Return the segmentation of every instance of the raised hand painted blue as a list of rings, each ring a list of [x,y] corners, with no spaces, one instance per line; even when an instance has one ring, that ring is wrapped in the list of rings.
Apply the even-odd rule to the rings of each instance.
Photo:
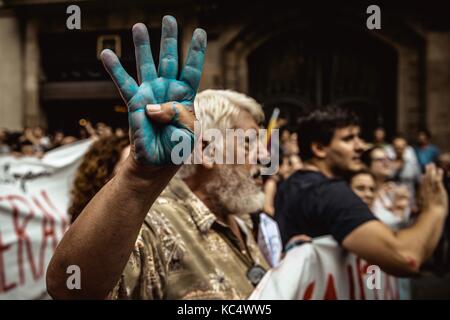
[[[178,121],[178,117],[173,118],[171,124],[163,125],[152,123],[145,113],[146,104],[160,104],[172,101],[180,103],[192,112],[194,99],[198,89],[205,57],[206,47],[206,32],[201,29],[195,29],[187,58],[178,80],[177,23],[173,16],[164,16],[162,25],[161,47],[158,72],[156,70],[151,51],[148,31],[145,25],[141,23],[134,25],[133,30],[138,78],[139,84],[125,71],[116,55],[110,50],[104,50],[101,55],[105,67],[115,83],[128,107],[131,139],[136,158],[141,164],[160,165],[171,164],[171,151],[178,141],[171,141],[171,137],[175,130],[179,139],[190,139],[194,146],[194,133]]]

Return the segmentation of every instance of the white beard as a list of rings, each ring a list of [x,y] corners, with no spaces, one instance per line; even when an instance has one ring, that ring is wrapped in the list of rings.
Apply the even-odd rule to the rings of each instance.
[[[225,214],[235,214],[239,215],[252,213],[262,209],[264,205],[264,194],[260,187],[254,183],[253,178],[240,172],[235,168],[224,164],[216,169],[217,173],[216,177],[208,182],[205,186],[205,188],[211,200],[215,202],[216,206],[221,208],[226,211]]]

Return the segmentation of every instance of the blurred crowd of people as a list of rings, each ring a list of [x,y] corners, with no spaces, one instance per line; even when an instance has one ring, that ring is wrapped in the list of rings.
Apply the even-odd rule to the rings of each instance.
[[[361,157],[365,167],[361,170],[348,177],[348,182],[355,193],[371,208],[374,215],[393,230],[398,230],[412,224],[419,210],[420,195],[418,193],[422,176],[428,164],[433,163],[444,170],[444,184],[448,194],[450,190],[450,152],[440,152],[439,148],[432,143],[432,136],[428,129],[417,130],[414,143],[410,143],[404,135],[397,134],[388,141],[384,127],[377,127],[373,132],[373,141],[365,141],[365,150]],[[303,168],[298,145],[298,134],[293,130],[289,130],[284,126],[286,119],[279,119],[280,135],[280,162],[277,174],[267,177],[264,185],[265,197],[264,212],[273,216],[275,212],[275,199],[279,186],[290,177],[293,173]],[[433,257],[425,266],[439,274],[448,272],[450,265],[450,256],[449,239],[450,225],[447,219],[443,235]]]
[[[79,119],[79,130],[77,135],[68,134],[63,130],[57,130],[51,133],[41,126],[29,127],[25,127],[22,131],[12,130],[8,130],[4,128],[0,128],[0,156],[9,155],[16,157],[42,157],[46,152],[64,145],[70,144],[79,140],[91,138],[107,137],[115,135],[119,137],[127,136],[127,130],[120,127],[114,128],[103,122],[99,122],[94,125],[89,121],[85,119]]]
[[[421,202],[420,193],[421,181],[426,165],[433,163],[444,170],[444,184],[448,194],[450,190],[450,152],[441,152],[432,142],[429,130],[417,130],[415,142],[411,143],[403,135],[396,135],[388,141],[384,127],[374,129],[372,141],[364,141],[364,151],[360,157],[365,167],[347,177],[347,181],[352,190],[371,210],[374,215],[391,229],[397,231],[412,225],[420,212]],[[43,127],[26,128],[21,132],[11,132],[0,128],[0,154],[4,155],[41,157],[47,151],[83,139],[92,138],[97,140],[85,156],[75,177],[71,195],[71,203],[69,213],[73,222],[93,197],[115,174],[119,166],[129,153],[129,138],[126,128],[114,128],[102,122],[94,124],[84,119],[79,120],[80,130],[78,135],[65,135],[61,130],[49,135]],[[299,136],[295,128],[288,127],[286,119],[281,118],[276,122],[279,133],[279,166],[276,174],[264,177],[264,207],[261,211],[275,218],[277,193],[284,192],[281,186],[298,170],[305,169],[301,158]],[[440,275],[446,274],[450,269],[450,226],[447,218],[441,239],[431,259],[422,268]],[[410,287],[409,280],[401,279],[401,297],[410,298]],[[286,247],[290,247],[296,241],[304,242],[311,238],[307,235],[300,235],[292,238]],[[259,223],[258,219],[253,222]]]
[[[433,163],[444,170],[444,184],[448,194],[450,187],[450,153],[441,151],[431,142],[431,133],[427,130],[418,130],[414,144],[410,144],[404,136],[396,135],[388,142],[384,128],[380,127],[373,130],[373,141],[364,141],[364,151],[361,156],[364,168],[347,177],[347,182],[353,191],[371,210],[376,217],[395,232],[413,224],[420,210],[420,188],[422,176],[427,165]],[[75,178],[71,194],[71,203],[69,213],[73,222],[91,199],[115,174],[119,165],[129,153],[129,141],[127,129],[112,127],[103,122],[94,124],[84,119],[79,120],[80,129],[78,135],[66,135],[61,129],[50,134],[42,127],[25,128],[22,132],[0,129],[0,155],[12,155],[16,157],[42,157],[46,152],[82,139],[92,138],[97,141],[85,156]],[[276,174],[264,177],[264,203],[263,212],[275,218],[277,193],[283,192],[281,186],[296,172],[304,168],[300,151],[299,135],[294,128],[288,127],[286,119],[279,119],[276,124],[279,131],[279,166]],[[447,218],[443,234],[433,255],[423,267],[440,275],[447,273],[450,267],[450,226]],[[300,239],[300,243],[311,238],[307,234],[293,237],[287,246]],[[403,285],[407,287],[401,292],[406,292],[406,297],[410,298],[409,280],[402,280]],[[260,223],[257,218],[253,223]],[[251,217],[259,216],[259,213]]]
[[[395,193],[399,192],[403,195],[407,195],[410,201],[412,211],[416,212],[417,208],[415,204],[416,191],[420,182],[420,178],[427,164],[434,163],[448,172],[450,164],[450,152],[441,152],[431,141],[431,134],[428,129],[417,130],[415,143],[410,144],[407,138],[400,134],[395,135],[389,142],[386,137],[386,130],[382,127],[377,127],[373,133],[373,141],[365,141],[366,149],[362,157],[366,166],[366,170],[360,174],[369,174],[376,184],[381,187],[383,185]],[[286,179],[294,172],[302,168],[302,161],[300,157],[298,143],[298,134],[293,129],[285,127],[286,119],[282,118],[277,122],[280,132],[280,162],[277,174],[267,177],[265,184],[266,198],[265,213],[274,214],[273,199],[276,192],[276,186]],[[358,180],[359,174],[352,178]]]
[[[320,178],[325,180],[314,187],[317,173],[310,170],[311,160],[307,158],[302,159],[306,153],[301,152],[302,131],[286,126],[286,120],[280,118],[276,126],[279,130],[279,166],[276,174],[264,178],[264,205],[261,210],[254,211],[253,206],[247,207],[251,200],[259,199],[257,189],[244,187],[242,175],[235,175],[233,170],[224,168],[207,192],[207,197],[221,199],[229,206],[237,202],[241,209],[249,213],[253,224],[253,236],[246,241],[257,241],[262,212],[268,214],[279,224],[285,255],[294,246],[308,241],[322,233],[315,234],[314,227],[309,227],[309,231],[289,233],[292,225],[283,224],[283,214],[288,216],[291,209],[302,215],[307,207],[296,207],[310,202],[317,192],[322,192],[314,206],[318,206],[321,201],[332,204],[323,213],[341,219],[332,223],[345,231],[352,222],[347,219],[362,220],[364,209],[355,200],[360,198],[374,216],[396,234],[402,230],[419,231],[410,227],[425,223],[417,221],[429,204],[435,200],[429,190],[425,192],[421,190],[428,185],[426,176],[430,177],[429,163],[433,163],[443,169],[445,187],[448,194],[450,187],[450,153],[441,153],[431,142],[431,134],[425,130],[417,132],[417,141],[411,145],[405,137],[396,134],[388,143],[384,128],[374,130],[373,141],[364,141],[355,136],[355,153],[363,164],[360,170],[349,171],[339,179]],[[100,136],[85,156],[77,172],[71,194],[71,204],[69,211],[73,223],[89,207],[89,203],[116,174],[130,152],[129,138],[118,131],[96,125],[95,135]],[[432,257],[421,267],[439,274],[445,274],[450,270],[449,227],[447,218],[442,235]],[[126,298],[119,292],[130,292],[134,290],[130,283],[136,283],[136,278],[129,282],[127,268],[135,268],[132,262],[124,271],[125,280],[109,293],[115,298]],[[165,192],[162,199],[152,208],[157,211],[160,205],[178,222],[183,212],[176,212],[176,205],[166,201]],[[182,174],[172,180],[167,190],[178,190],[182,186],[170,187],[181,179],[197,185],[199,179],[206,179],[205,172],[198,173],[191,181]],[[412,298],[409,279],[400,279],[400,296],[403,300]],[[180,241],[179,237],[190,237],[198,231],[181,229],[167,237],[174,241]],[[203,278],[209,271],[209,264],[194,267],[197,278]],[[173,291],[178,294],[196,286],[181,282],[170,284],[180,290]],[[158,241],[138,238],[137,245],[154,246],[151,250],[156,250]],[[148,252],[142,249],[136,258],[132,255],[130,259],[147,260]],[[146,291],[142,298],[154,298],[153,294],[164,297],[163,290],[150,293]],[[159,278],[145,267],[141,272],[150,279]],[[57,280],[51,296],[58,297],[60,291]],[[189,251],[192,261],[200,258],[192,258],[197,254],[204,256],[205,252]],[[192,241],[192,246],[201,251],[198,247],[205,239]],[[314,209],[320,219],[326,219],[320,208]],[[176,201],[188,201],[187,191],[183,189],[183,197]],[[174,222],[165,219],[163,231]],[[340,218],[339,209],[345,207],[345,217]],[[159,280],[153,283],[149,288],[159,288]],[[338,117],[341,111],[331,111],[331,116]],[[83,218],[94,216],[89,211]],[[344,191],[350,187],[352,196]],[[245,197],[247,188],[253,191]],[[207,94],[221,96],[221,92]],[[249,288],[238,288],[245,293]],[[258,252],[255,248],[254,257],[258,257]],[[172,199],[175,195],[170,194],[167,199]],[[306,219],[301,225],[308,226]],[[229,263],[234,263],[230,254]],[[203,207],[194,210],[208,210]],[[295,204],[290,196],[295,196]],[[133,269],[132,275],[139,272]],[[155,220],[157,225],[163,221]],[[246,243],[251,247],[255,243]],[[299,182],[306,185],[300,187]]]
[[[393,229],[398,229],[407,225],[418,211],[418,197],[416,193],[420,185],[420,179],[427,164],[434,163],[443,169],[445,173],[444,180],[445,187],[450,191],[450,152],[441,152],[431,141],[431,132],[425,129],[417,131],[415,143],[411,144],[403,135],[395,135],[388,143],[385,128],[379,127],[373,131],[373,141],[366,142],[366,151],[361,156],[366,168],[349,177],[348,181],[353,191],[372,209],[374,214]],[[48,151],[83,139],[92,138],[97,139],[102,138],[100,144],[103,148],[118,149],[117,153],[127,145],[122,141],[128,141],[127,129],[119,127],[114,128],[101,121],[94,125],[88,120],[82,119],[78,121],[80,127],[78,135],[66,135],[63,130],[58,130],[50,134],[41,126],[27,127],[22,131],[10,131],[0,127],[0,155],[41,157]],[[279,186],[303,166],[299,150],[298,135],[295,130],[287,126],[287,120],[281,117],[276,123],[279,130],[279,165],[276,175],[265,176],[264,187],[265,199],[263,211],[271,216],[275,214],[275,198]],[[100,156],[98,152],[94,155],[115,159],[114,166],[119,160],[117,156],[111,157],[110,151],[105,151]],[[100,186],[106,182],[112,173],[112,165],[107,165],[109,169]],[[89,192],[88,200],[101,188],[97,186],[93,192]],[[446,253],[441,252],[439,259],[449,260]],[[96,165],[92,169],[96,172],[105,172],[98,169],[98,161],[94,161]],[[93,162],[87,159],[86,166],[91,167]],[[83,184],[92,187],[89,182]],[[445,250],[442,243],[440,250]],[[85,205],[85,201],[80,201]]]
[[[253,130],[264,126],[264,109],[254,98],[232,90],[207,89],[197,94],[206,50],[206,33],[200,29],[195,30],[185,65],[178,80],[176,48],[177,28],[175,17],[165,16],[162,23],[160,62],[157,73],[151,57],[148,31],[142,22],[133,26],[133,39],[137,50],[138,82],[126,73],[113,50],[104,50],[99,57],[115,83],[129,110],[129,130],[100,122],[93,124],[88,120],[80,118],[78,134],[70,135],[61,130],[49,133],[42,127],[25,128],[20,133],[0,129],[0,154],[18,157],[41,157],[48,151],[84,139],[94,139],[75,173],[68,207],[71,223],[55,250],[46,270],[47,292],[56,299],[247,299],[269,269],[280,265],[293,247],[323,236],[331,236],[340,247],[395,277],[415,277],[428,261],[431,270],[442,273],[450,271],[450,247],[448,211],[448,195],[450,188],[450,152],[441,153],[434,144],[429,130],[418,130],[414,143],[398,133],[389,141],[383,127],[374,129],[372,141],[363,141],[360,118],[351,110],[333,105],[318,108],[305,115],[293,127],[275,111],[269,122],[269,129],[276,120],[279,139],[270,132],[269,143],[250,138],[241,144],[196,134],[194,123],[199,120],[202,131]],[[174,165],[173,156],[178,149],[174,134],[187,139],[192,150],[197,140],[205,160],[213,153],[239,155],[242,151],[248,159],[258,159],[256,163],[234,161],[226,164],[213,160]],[[276,174],[263,177],[262,165],[269,157],[274,143],[279,155]],[[77,266],[82,273],[82,283],[76,291],[69,285],[67,266]],[[408,282],[402,282],[400,296],[410,298]],[[287,275],[278,281],[289,283],[293,280]],[[182,157],[189,156],[183,148]]]

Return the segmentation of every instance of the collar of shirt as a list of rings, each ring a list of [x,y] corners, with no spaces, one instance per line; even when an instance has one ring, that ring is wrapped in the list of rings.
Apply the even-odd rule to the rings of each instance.
[[[192,219],[198,228],[203,234],[209,231],[211,227],[217,219],[216,217],[198,197],[193,193],[182,179],[175,177],[171,181],[169,185],[170,190],[178,199],[182,199],[185,205],[186,205],[192,209],[188,211]]]

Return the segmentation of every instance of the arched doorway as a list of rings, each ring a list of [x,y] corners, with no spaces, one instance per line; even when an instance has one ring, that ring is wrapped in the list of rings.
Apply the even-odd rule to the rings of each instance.
[[[345,26],[322,25],[310,25],[284,32],[267,40],[247,56],[249,93],[264,105],[266,114],[270,115],[274,107],[279,107],[289,120],[290,124],[294,125],[298,117],[315,107],[331,104],[337,104],[351,109],[361,115],[366,138],[375,127],[382,124],[390,134],[396,130],[396,98],[397,54],[393,48],[364,31]]]

